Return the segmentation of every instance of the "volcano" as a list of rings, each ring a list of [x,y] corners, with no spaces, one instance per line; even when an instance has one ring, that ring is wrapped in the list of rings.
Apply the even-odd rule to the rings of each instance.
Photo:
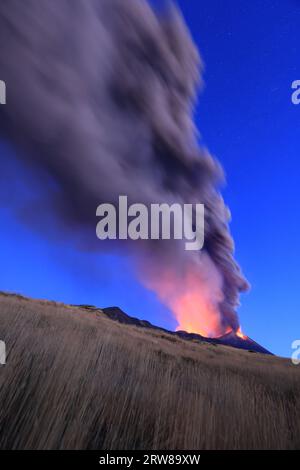
[[[118,308],[101,309],[93,306],[74,306],[51,301],[37,300],[0,292],[0,339],[6,343],[6,363],[0,366],[0,450],[37,449],[143,450],[198,449],[299,449],[300,423],[300,409],[298,397],[300,393],[299,371],[290,360],[271,355],[250,339],[244,340],[234,333],[215,339],[204,338],[198,335],[181,331],[167,332],[144,321],[131,317]]]
[[[228,346],[239,349],[247,350],[253,352],[272,355],[272,353],[250,338],[246,336],[243,338],[235,332],[232,331],[218,338],[208,338],[196,333],[189,333],[185,331],[170,331],[156,326],[145,320],[139,320],[138,318],[130,316],[123,311],[118,307],[110,307],[101,309],[90,305],[73,305],[76,307],[94,311],[107,316],[111,319],[118,322],[144,328],[149,328],[159,330],[190,341],[203,342],[218,345],[218,344]]]
[[[248,350],[251,352],[256,352],[264,354],[271,354],[272,356],[272,353],[259,344],[253,340],[251,338],[247,337],[244,339],[241,338],[233,331],[213,341],[217,341],[217,343],[230,346],[235,348]]]

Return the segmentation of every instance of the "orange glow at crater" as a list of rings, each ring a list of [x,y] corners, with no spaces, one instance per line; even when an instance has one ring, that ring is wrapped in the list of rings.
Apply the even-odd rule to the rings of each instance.
[[[243,334],[241,327],[238,327],[240,328],[236,331],[236,335],[240,338],[244,340],[247,340],[248,338],[247,336]]]
[[[236,332],[232,326],[227,323],[220,310],[220,305],[224,300],[223,285],[222,278],[216,267],[210,258],[204,253],[196,260],[194,259],[183,265],[181,270],[174,269],[170,266],[152,264],[148,262],[143,266],[142,275],[143,282],[150,290],[154,291],[159,299],[171,312],[176,319],[177,323],[176,331],[182,330],[191,333],[195,333],[207,338],[217,338],[227,334],[232,334],[237,336],[242,339],[247,340],[240,327]]]
[[[178,324],[176,330],[182,330],[191,333],[196,333],[206,337],[217,338],[233,330],[228,324],[224,324],[219,308],[220,303],[224,300],[224,296],[222,286],[222,279],[215,266],[208,256],[202,254],[201,258],[188,264],[179,272],[168,267],[163,267],[158,273],[155,269],[147,276],[143,276],[147,278],[146,286],[155,292],[162,303],[168,307],[176,319]]]
[[[172,301],[170,306],[178,322],[177,330],[183,330],[190,333],[197,333],[206,337],[218,337],[225,333],[225,332],[220,321],[220,315],[217,308],[212,304],[206,296],[199,292],[199,286],[197,286],[197,290],[190,289]]]

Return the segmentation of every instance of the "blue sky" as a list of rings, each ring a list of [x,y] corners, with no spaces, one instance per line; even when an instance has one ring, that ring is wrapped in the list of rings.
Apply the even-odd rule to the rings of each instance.
[[[183,0],[178,2],[206,64],[205,87],[197,105],[196,119],[204,142],[223,164],[227,177],[227,186],[224,191],[224,197],[232,212],[231,228],[236,244],[236,256],[252,286],[251,293],[242,296],[239,313],[244,332],[277,354],[290,356],[292,341],[300,338],[300,285],[299,281],[300,249],[298,245],[300,185],[300,107],[291,103],[291,83],[300,77],[299,55],[300,51],[300,2],[296,0],[254,0],[247,2],[240,0]],[[12,202],[29,198],[32,188],[29,178],[21,183],[12,148],[2,140],[0,144],[0,157],[5,170],[0,177],[2,187],[0,209],[1,224],[0,241],[0,289],[20,292],[30,296],[59,300],[71,303],[87,303],[101,306],[118,305],[128,313],[171,329],[177,325],[169,312],[161,306],[153,294],[141,287],[135,279],[128,259],[108,254],[86,254],[75,251],[64,242],[53,242],[21,224],[12,210]]]

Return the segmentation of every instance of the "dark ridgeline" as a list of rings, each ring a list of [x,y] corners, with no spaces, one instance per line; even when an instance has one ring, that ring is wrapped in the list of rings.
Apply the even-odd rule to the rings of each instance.
[[[78,307],[98,312],[102,312],[112,319],[119,322],[146,328],[150,328],[167,332],[169,334],[177,336],[183,339],[209,343],[214,344],[227,345],[235,348],[247,350],[253,352],[258,352],[264,354],[273,354],[247,336],[245,340],[241,338],[233,331],[218,338],[207,338],[195,333],[189,333],[185,331],[178,331],[174,332],[152,325],[150,322],[129,316],[118,307],[111,307],[100,309],[94,306],[86,305],[78,305]]]

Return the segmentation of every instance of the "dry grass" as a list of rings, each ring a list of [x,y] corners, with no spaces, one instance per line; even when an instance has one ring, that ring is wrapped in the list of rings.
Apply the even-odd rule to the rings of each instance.
[[[232,349],[228,347],[188,342],[157,331],[117,324],[99,313],[86,311],[56,303],[28,300],[18,296],[0,295],[0,339],[6,341],[8,351],[7,364],[0,367],[0,449],[227,449],[300,449],[300,370],[287,360]]]

